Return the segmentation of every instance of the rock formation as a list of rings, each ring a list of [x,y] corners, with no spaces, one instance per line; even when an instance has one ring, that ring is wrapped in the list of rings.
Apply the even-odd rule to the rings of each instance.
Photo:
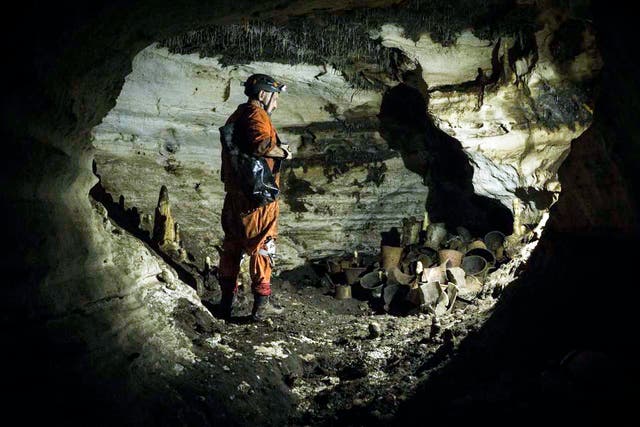
[[[165,251],[172,249],[177,249],[178,245],[176,238],[177,234],[175,230],[177,225],[172,217],[168,191],[167,187],[163,185],[161,188],[157,204],[155,211],[153,233],[152,238],[152,242]]]

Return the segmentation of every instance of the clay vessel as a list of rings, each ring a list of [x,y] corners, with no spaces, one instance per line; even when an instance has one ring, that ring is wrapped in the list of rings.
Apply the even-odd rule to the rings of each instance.
[[[344,271],[346,276],[346,280],[348,285],[352,285],[358,281],[359,277],[366,269],[365,267],[347,267],[349,268],[344,268]]]
[[[474,276],[478,278],[483,283],[489,266],[485,258],[478,255],[470,255],[464,257],[462,261],[462,268],[468,276]]]
[[[439,260],[440,264],[447,262],[449,259],[448,267],[460,267],[462,259],[464,255],[462,252],[456,250],[450,249],[444,249],[439,251],[438,250]]]
[[[402,255],[403,249],[402,247],[388,246],[381,246],[381,260],[382,268],[388,271],[392,268],[398,266]]]
[[[336,288],[335,298],[340,300],[349,299],[351,298],[351,286],[349,285],[337,285]]]
[[[487,249],[495,253],[498,249],[504,245],[505,240],[505,236],[502,232],[498,231],[491,231],[485,235],[484,239]]]
[[[487,249],[477,248],[469,250],[465,253],[465,257],[467,256],[471,256],[475,255],[484,258],[489,266],[493,266],[495,263],[495,257],[493,253]]]

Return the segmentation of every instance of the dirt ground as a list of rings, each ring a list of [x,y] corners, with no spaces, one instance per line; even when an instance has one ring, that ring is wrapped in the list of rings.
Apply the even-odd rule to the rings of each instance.
[[[229,382],[232,393],[228,397],[230,405],[236,399],[259,402],[259,393],[275,394],[282,393],[291,401],[285,422],[290,425],[365,425],[380,424],[394,417],[400,404],[411,396],[416,387],[428,377],[432,371],[443,365],[456,350],[457,343],[468,334],[479,328],[495,302],[494,298],[479,299],[470,304],[458,300],[449,314],[439,317],[439,325],[434,325],[432,315],[417,312],[407,315],[392,315],[385,313],[378,301],[357,285],[353,288],[354,298],[341,301],[335,298],[328,282],[321,279],[312,267],[303,268],[283,273],[273,280],[273,299],[285,309],[284,313],[270,318],[264,323],[251,323],[249,317],[253,297],[242,292],[232,318],[203,342],[210,344],[207,359],[214,364],[221,364],[224,374],[217,379]],[[259,373],[266,370],[279,376],[285,388],[265,387]],[[203,296],[203,302],[215,313],[219,292],[214,284]]]

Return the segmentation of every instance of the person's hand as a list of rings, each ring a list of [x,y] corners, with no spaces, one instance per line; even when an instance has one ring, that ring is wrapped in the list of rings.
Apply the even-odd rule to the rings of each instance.
[[[282,159],[291,159],[292,155],[289,149],[289,146],[285,144],[281,144],[281,145],[273,147],[269,152],[265,154],[265,157],[275,158]]]
[[[281,144],[280,148],[284,151],[285,155],[284,159],[290,160],[293,157],[288,144]]]

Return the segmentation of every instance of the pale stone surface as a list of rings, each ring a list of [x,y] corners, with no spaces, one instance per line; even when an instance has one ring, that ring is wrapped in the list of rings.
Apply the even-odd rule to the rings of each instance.
[[[283,64],[255,62],[251,64],[223,67],[216,58],[201,58],[197,55],[175,55],[153,45],[139,53],[134,59],[132,73],[127,77],[116,106],[93,131],[94,143],[98,148],[108,146],[110,151],[130,154],[136,148],[157,151],[159,163],[168,158],[174,158],[180,161],[197,161],[206,163],[215,169],[219,168],[219,129],[239,104],[246,101],[242,84],[250,74],[268,73],[288,84],[288,89],[282,96],[278,111],[274,115],[274,124],[281,129],[288,126],[304,126],[312,123],[334,121],[336,116],[349,110],[364,115],[378,113],[381,96],[378,92],[353,89],[332,67],[327,67],[327,73],[315,78],[324,71],[323,67],[302,64],[293,66]],[[331,113],[326,107],[330,102],[336,109]],[[287,139],[287,133],[281,131],[283,139]]]
[[[404,216],[422,217],[427,193],[421,177],[406,170],[398,153],[391,152],[375,130],[344,130],[343,121],[376,115],[382,94],[371,91],[354,90],[334,69],[316,79],[322,68],[314,66],[253,63],[244,66],[222,67],[215,58],[199,58],[195,55],[173,55],[152,45],[138,55],[115,108],[93,132],[98,170],[105,187],[114,197],[124,194],[127,207],[136,206],[143,214],[153,211],[159,188],[165,184],[169,189],[173,219],[181,224],[182,239],[186,247],[198,255],[209,256],[217,263],[218,254],[213,246],[222,242],[220,220],[224,191],[219,179],[220,151],[218,129],[239,103],[246,101],[241,83],[252,72],[265,72],[292,84],[281,97],[280,108],[272,115],[275,126],[280,129],[327,123],[328,130],[315,130],[314,138],[321,140],[316,146],[301,147],[303,139],[298,135],[281,131],[283,138],[291,143],[300,166],[283,170],[284,197],[281,201],[280,237],[278,241],[278,268],[292,268],[304,262],[304,256],[312,258],[355,249],[376,252],[381,232],[401,225]],[[342,153],[349,158],[336,158],[348,165],[334,173],[316,160]],[[290,204],[291,178],[309,188],[295,197],[295,205]],[[360,152],[365,156],[372,151],[386,154],[387,160],[367,162],[358,158]],[[357,150],[349,148],[349,137],[362,141]]]
[[[515,61],[515,70],[509,70],[509,50],[518,41],[503,37],[497,47],[497,40],[480,40],[467,31],[461,34],[453,45],[445,47],[433,42],[427,34],[415,42],[405,37],[401,28],[394,25],[385,25],[371,37],[381,37],[383,45],[401,49],[409,58],[421,65],[423,78],[430,90],[429,111],[439,128],[460,141],[474,168],[473,183],[476,193],[500,200],[507,208],[512,209],[516,188],[523,188],[560,192],[557,169],[570,151],[570,143],[587,129],[591,120],[591,109],[585,102],[593,100],[573,86],[591,80],[600,70],[602,63],[591,34],[583,34],[585,51],[572,60],[567,69],[561,69],[554,63],[549,47],[552,33],[560,24],[552,14],[541,15],[540,22],[545,25],[535,36],[538,49],[538,60],[534,63],[530,56]],[[492,70],[492,54],[494,47],[502,60],[508,81],[485,89],[483,105],[478,109],[478,90],[470,91],[452,90],[446,86],[475,81],[479,67],[487,74]],[[523,222],[537,224],[544,210],[525,202],[525,206],[519,213]],[[573,115],[562,113],[567,104],[576,109]],[[513,84],[517,78],[521,81],[519,85]]]
[[[381,232],[393,226],[400,227],[404,216],[422,217],[428,190],[420,177],[406,170],[399,158],[378,135],[374,116],[379,110],[382,93],[353,89],[335,69],[303,64],[293,65],[260,62],[225,67],[215,58],[201,58],[196,55],[177,55],[152,45],[138,54],[115,107],[92,134],[103,184],[115,196],[123,194],[128,205],[150,213],[151,201],[161,185],[167,185],[172,195],[175,220],[181,222],[185,245],[196,254],[218,259],[214,247],[222,238],[219,219],[224,193],[218,177],[220,165],[218,128],[244,99],[242,83],[248,75],[258,72],[268,73],[289,84],[272,119],[285,141],[290,142],[298,162],[283,171],[283,193],[279,243],[280,268],[291,268],[303,262],[303,258],[359,249],[376,251]],[[538,59],[531,55],[509,62],[509,50],[518,40],[480,40],[468,31],[461,33],[454,44],[443,47],[424,34],[416,43],[404,37],[401,27],[386,24],[369,36],[381,39],[384,46],[399,48],[408,58],[421,66],[422,76],[430,91],[429,113],[439,128],[459,140],[474,169],[473,184],[476,193],[498,200],[516,215],[515,225],[537,224],[561,190],[556,172],[570,149],[570,142],[585,130],[591,119],[587,96],[574,85],[593,77],[601,65],[596,50],[589,48],[561,70],[552,62],[548,44],[557,23],[552,16],[542,16],[543,28],[536,35]],[[483,106],[478,106],[479,89],[465,90],[452,85],[473,82],[480,67],[487,75],[492,70],[492,53],[502,59],[505,78],[484,89]],[[539,192],[551,195],[546,204],[537,203],[531,195]]]
[[[460,83],[472,80],[476,77],[478,66],[487,69],[491,69],[491,53],[494,46],[491,42],[479,39],[468,30],[460,34],[453,46],[445,46],[433,41],[429,35],[424,33],[416,43],[404,36],[402,28],[392,24],[385,24],[377,31],[372,31],[369,35],[373,38],[381,38],[383,46],[401,49],[411,59],[418,62],[422,67],[422,77],[430,87]]]
[[[84,255],[85,260],[75,259],[86,272],[81,276],[72,276],[67,279],[68,283],[60,282],[54,270],[43,285],[42,297],[46,296],[47,289],[54,284],[57,295],[55,306],[38,308],[54,314],[46,324],[53,340],[82,346],[86,360],[90,360],[93,368],[104,370],[105,375],[115,370],[121,373],[120,381],[132,384],[131,393],[135,395],[135,384],[145,377],[144,381],[171,383],[171,376],[181,375],[181,371],[171,371],[166,368],[173,365],[191,366],[198,361],[192,340],[178,324],[181,312],[185,310],[198,314],[209,330],[219,324],[202,304],[195,291],[179,280],[176,272],[140,241],[103,218],[101,205],[97,204],[93,210],[89,207],[82,232],[92,237],[95,247]],[[75,286],[73,294],[66,295],[65,291],[72,282]],[[173,284],[171,288],[159,280],[159,275]],[[77,274],[70,264],[66,269],[70,275]],[[135,355],[135,361],[125,359],[129,355]]]

